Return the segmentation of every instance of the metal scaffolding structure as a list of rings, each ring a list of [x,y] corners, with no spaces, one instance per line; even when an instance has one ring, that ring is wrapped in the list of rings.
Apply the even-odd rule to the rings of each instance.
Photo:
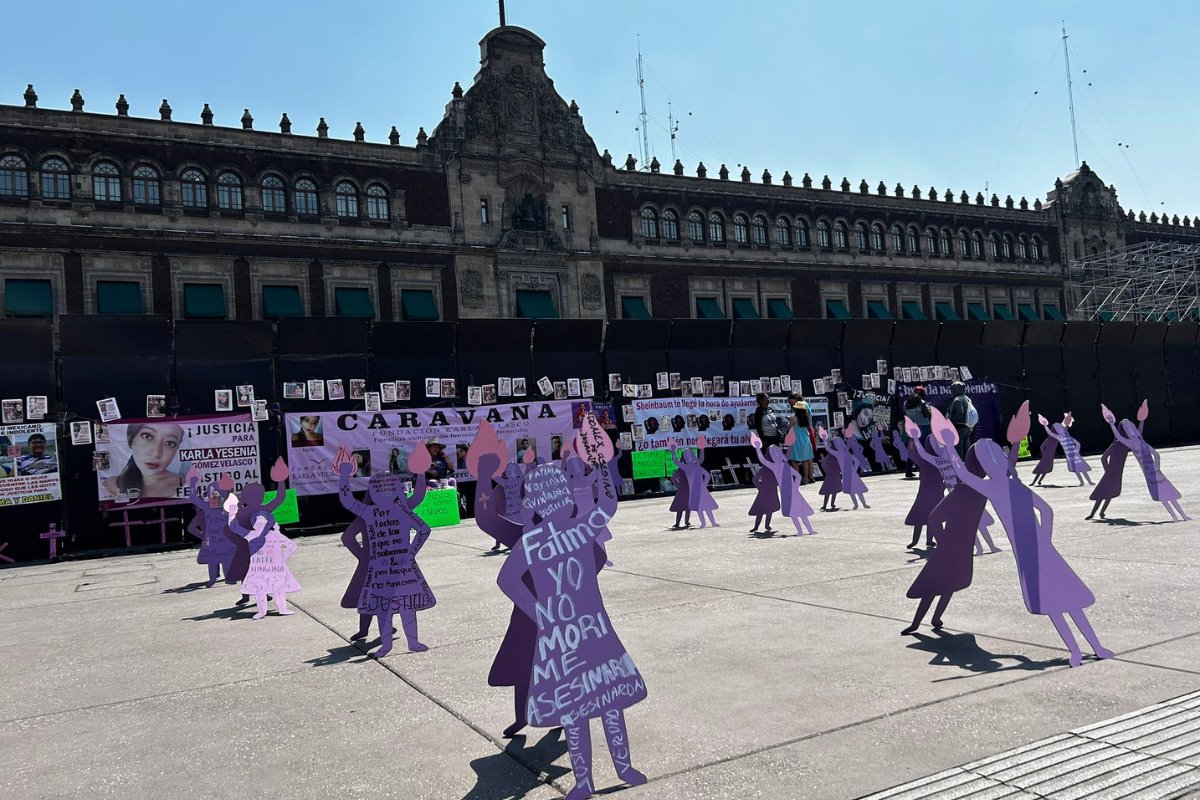
[[[1200,308],[1200,246],[1175,242],[1145,242],[1071,261],[1070,272],[1077,304],[1071,318],[1089,320],[1132,320],[1169,321],[1197,319]]]

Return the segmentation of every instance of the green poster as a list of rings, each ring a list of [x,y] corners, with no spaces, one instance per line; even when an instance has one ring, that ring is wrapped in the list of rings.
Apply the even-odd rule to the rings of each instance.
[[[456,525],[461,522],[457,489],[451,488],[445,489],[432,489],[427,491],[422,502],[415,510],[418,516],[426,522],[431,527],[442,527]]]
[[[298,523],[300,519],[298,509],[297,494],[295,489],[286,489],[283,503],[274,510],[275,521],[281,524]],[[264,495],[264,504],[271,502],[276,496],[276,491],[267,491]]]
[[[632,452],[633,474],[633,479],[658,478],[665,476],[667,456],[667,450],[636,450]]]
[[[1018,458],[1022,459],[1031,458],[1030,445],[1030,440],[1028,436],[1027,438],[1022,439],[1019,445]]]

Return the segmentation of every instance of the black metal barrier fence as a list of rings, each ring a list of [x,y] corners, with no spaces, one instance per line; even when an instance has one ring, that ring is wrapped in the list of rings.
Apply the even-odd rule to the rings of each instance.
[[[1108,433],[1098,411],[1102,401],[1121,416],[1132,416],[1143,398],[1151,403],[1145,437],[1158,447],[1200,441],[1200,371],[1196,346],[1200,324],[1192,322],[950,322],[858,320],[469,320],[457,322],[372,322],[340,318],[300,318],[269,322],[175,321],[160,317],[62,316],[56,333],[49,320],[0,320],[5,365],[0,374],[0,398],[48,397],[48,420],[58,421],[63,501],[0,508],[0,555],[19,560],[47,557],[47,540],[38,537],[53,522],[70,534],[60,545],[67,553],[124,546],[127,533],[99,510],[91,447],[70,445],[69,421],[98,418],[96,400],[114,396],[127,416],[140,416],[148,394],[166,394],[168,415],[212,413],[215,389],[253,383],[258,398],[267,400],[271,419],[260,426],[263,465],[269,465],[284,449],[281,412],[349,408],[362,402],[290,400],[281,395],[284,381],[365,378],[370,388],[382,381],[411,380],[414,407],[451,402],[423,400],[425,377],[456,377],[463,404],[467,386],[495,383],[499,377],[527,376],[531,396],[537,396],[536,379],[593,378],[600,400],[607,394],[607,374],[619,373],[626,382],[654,385],[659,371],[742,380],[785,374],[810,381],[839,367],[850,382],[885,358],[889,365],[967,366],[975,377],[994,381],[999,387],[1005,418],[1028,398],[1035,412],[1056,419],[1069,409],[1077,421],[1072,431],[1089,453],[1108,445]],[[301,498],[302,528],[332,524],[347,518],[333,497]],[[159,527],[146,525],[129,534],[134,545],[161,543]],[[184,538],[177,522],[169,538],[178,544]],[[732,452],[713,451],[714,467]],[[1035,448],[1042,432],[1034,425]]]

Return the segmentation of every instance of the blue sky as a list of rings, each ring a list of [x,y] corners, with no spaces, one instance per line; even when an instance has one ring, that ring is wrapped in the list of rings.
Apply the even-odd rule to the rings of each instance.
[[[669,166],[668,99],[680,121],[677,147],[689,175],[701,159],[713,172],[724,162],[736,174],[745,163],[758,181],[763,169],[839,179],[945,188],[1041,198],[1073,164],[1059,26],[1065,19],[1070,39],[1081,157],[1118,190],[1124,208],[1200,216],[1200,4],[1184,2],[975,2],[776,2],[508,0],[508,22],[531,30],[547,42],[546,68],[563,97],[577,100],[590,134],[620,162],[638,149],[637,35],[641,34],[652,149]],[[259,129],[273,129],[286,110],[297,133],[311,133],[323,115],[333,136],[350,139],[357,120],[377,142],[396,124],[406,145],[438,123],[455,79],[468,88],[479,64],[478,40],[497,23],[497,3],[490,0],[335,2],[252,0],[248,2],[112,2],[61,0],[52,7],[26,3],[5,10],[5,45],[0,51],[0,103],[19,104],[26,83],[34,83],[44,107],[69,108],[70,92],[79,87],[90,111],[112,112],[116,96],[124,92],[134,116],[156,116],[160,100],[168,97],[178,119],[197,120],[203,102],[212,105],[218,124],[236,125],[248,106]]]

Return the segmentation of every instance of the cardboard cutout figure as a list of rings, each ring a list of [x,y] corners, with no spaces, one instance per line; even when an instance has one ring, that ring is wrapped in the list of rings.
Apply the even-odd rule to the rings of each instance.
[[[347,547],[366,563],[365,573],[355,605],[360,617],[360,632],[364,635],[371,615],[377,619],[381,635],[381,646],[372,656],[380,659],[392,651],[394,630],[393,615],[399,614],[409,650],[417,653],[429,648],[419,641],[416,612],[433,607],[437,602],[416,561],[417,556],[429,537],[432,529],[413,511],[424,500],[427,484],[425,473],[431,465],[431,456],[422,440],[414,449],[408,461],[408,470],[417,476],[412,498],[406,496],[398,475],[387,472],[373,474],[368,481],[369,504],[355,500],[350,489],[350,476],[353,470],[352,458],[334,458],[339,474],[339,499],[344,507],[358,517],[365,544],[362,548]]]
[[[922,529],[926,527],[926,547],[931,548],[935,546],[933,531],[928,526],[929,517],[934,508],[941,503],[945,493],[945,483],[941,469],[935,457],[927,451],[925,445],[921,442],[919,426],[910,419],[905,419],[907,431],[912,441],[910,452],[917,467],[919,478],[918,490],[904,523],[913,527],[912,539],[907,549],[914,549],[919,541]],[[954,432],[953,440],[957,442],[957,433]]]
[[[901,467],[913,460],[909,452],[909,447],[905,440],[905,436],[901,435],[902,429],[902,423],[897,423],[896,431],[892,436],[892,442],[897,451],[900,464]]]
[[[719,507],[708,488],[711,476],[701,463],[707,440],[703,433],[697,439],[697,453],[693,453],[690,448],[683,452],[682,463],[676,456],[677,450],[674,438],[668,440],[670,456],[678,471],[682,471],[686,476],[688,491],[687,510],[698,512],[700,523],[699,528],[704,529],[709,523],[714,527],[719,527],[713,513]]]
[[[600,441],[596,431],[600,430],[598,424],[594,429],[582,428],[573,447],[564,443],[562,464],[574,499],[577,516],[596,506],[612,507],[614,514],[616,497],[606,498],[605,493],[604,477],[598,469],[592,467],[586,456],[588,449],[593,447],[592,442]],[[608,476],[614,487],[620,484],[620,476],[616,469],[616,462],[619,457],[619,451],[611,448],[611,442],[605,434],[604,441],[609,441],[609,448],[602,451],[601,455],[607,458]],[[608,526],[597,532],[595,543],[603,556],[603,566],[612,567],[612,562],[607,556],[607,542],[613,538]],[[585,455],[576,454],[576,449]]]
[[[866,456],[860,439],[854,432],[854,424],[852,423],[847,429],[845,437],[851,457],[856,473],[864,475],[872,473],[872,468]]]
[[[278,615],[285,616],[295,614],[287,607],[286,594],[300,590],[300,586],[286,564],[297,548],[296,544],[283,535],[278,525],[269,515],[259,514],[254,517],[253,527],[248,530],[242,527],[237,518],[230,522],[230,527],[247,541],[250,555],[247,573],[242,581],[242,592],[255,598],[257,609],[254,620],[262,619],[266,615],[268,594],[274,600]]]
[[[520,537],[521,529],[519,513],[522,465],[516,462],[507,462],[507,446],[497,437],[492,423],[482,420],[466,457],[468,471],[476,478],[475,503],[475,519],[479,528],[495,540],[493,551],[503,548],[510,549]]]
[[[1066,615],[1070,616],[1097,656],[1102,659],[1112,657],[1113,653],[1101,645],[1083,610],[1095,602],[1094,595],[1070,567],[1051,541],[1053,530],[1053,512],[1049,504],[1017,479],[1012,468],[1020,442],[1028,433],[1031,422],[1027,400],[1010,422],[1007,433],[1011,448],[1008,458],[994,441],[982,438],[972,448],[987,478],[977,477],[967,469],[953,452],[949,458],[960,481],[989,499],[1009,538],[1020,581],[1024,601],[1029,612],[1048,616],[1068,649],[1072,666],[1078,666],[1082,659],[1081,651],[1066,621]],[[952,425],[934,408],[934,426]]]
[[[244,580],[250,567],[251,551],[245,535],[253,528],[255,517],[261,515],[267,517],[266,530],[270,531],[276,524],[273,513],[286,499],[286,483],[289,471],[281,456],[272,467],[270,475],[276,482],[276,493],[273,499],[264,503],[266,489],[261,483],[249,484],[243,488],[240,495],[229,495],[237,498],[238,506],[235,518],[230,520],[225,533],[235,545],[235,554],[226,573],[226,583],[234,583]],[[244,592],[236,605],[241,605],[249,601],[249,594]]]
[[[775,512],[780,510],[779,484],[779,474],[771,466],[771,462],[764,459],[761,449],[762,443],[756,432],[751,431],[750,442],[759,461],[764,466],[754,473],[753,480],[757,493],[747,513],[755,517],[754,526],[749,533],[756,533],[765,515],[766,520],[765,532],[772,533],[771,518]]]
[[[811,506],[803,496],[801,490],[803,478],[797,470],[793,469],[786,459],[783,448],[773,445],[767,448],[767,453],[763,453],[756,434],[751,434],[751,441],[756,455],[763,468],[758,471],[756,477],[764,472],[770,472],[779,491],[779,508],[782,514],[792,521],[798,536],[804,535],[806,529],[809,535],[815,535],[810,519],[814,512]],[[785,447],[790,449],[797,434],[793,427],[784,438]],[[807,431],[801,431],[800,435],[808,436]]]
[[[535,627],[532,668],[526,675],[528,700],[519,720],[537,727],[563,726],[577,783],[566,796],[570,800],[581,800],[594,794],[589,720],[600,716],[617,775],[631,786],[646,783],[646,777],[632,766],[624,710],[646,698],[646,687],[634,663],[613,630],[599,590],[597,575],[601,566],[595,540],[615,511],[616,492],[603,455],[584,449],[585,456],[601,474],[604,502],[585,511],[576,508],[565,474],[554,464],[537,465],[524,476],[523,535],[506,559],[496,583]],[[573,675],[563,670],[562,663],[572,664]]]
[[[854,440],[851,432],[848,427],[841,435],[831,436],[828,445],[838,457],[842,480],[842,491],[851,497],[854,511],[858,509],[860,501],[865,509],[870,507],[865,500],[867,488],[859,473],[863,460],[859,456],[855,456],[852,449]]]
[[[212,587],[223,573],[227,577],[236,552],[235,542],[226,535],[228,520],[223,504],[234,487],[234,481],[228,473],[222,474],[218,481],[210,486],[203,493],[199,489],[199,474],[194,471],[189,475],[189,498],[198,511],[186,530],[201,540],[202,544],[196,562],[208,565],[209,580],[207,586]]]
[[[1144,423],[1149,414],[1148,401],[1144,401],[1137,412],[1138,426],[1127,420],[1122,420],[1119,426],[1114,423],[1115,417],[1106,409],[1106,417],[1116,439],[1133,453],[1143,472],[1151,498],[1162,503],[1174,521],[1184,521],[1192,519],[1185,514],[1179,503],[1182,493],[1161,473],[1161,458],[1157,451],[1146,443],[1143,437]]]
[[[1053,471],[1055,456],[1060,441],[1056,438],[1048,435],[1041,444],[1039,450],[1039,459],[1033,470],[1034,477],[1030,485],[1041,485],[1046,475]]]
[[[930,512],[926,522],[939,546],[929,556],[905,596],[920,600],[912,622],[900,635],[909,635],[917,630],[936,596],[938,600],[931,622],[934,629],[939,631],[943,626],[943,615],[954,593],[970,587],[973,574],[973,557],[972,546],[976,541],[976,533],[988,499],[960,481]],[[968,451],[966,468],[973,474],[981,478],[984,473],[973,450]],[[942,446],[954,453],[951,437],[947,436]],[[940,432],[935,429],[929,439],[937,438]],[[955,428],[949,430],[957,438]]]
[[[1128,447],[1118,439],[1114,440],[1101,456],[1103,474],[1088,498],[1094,501],[1093,509],[1084,519],[1092,520],[1098,512],[1101,519],[1106,518],[1106,512],[1110,502],[1121,494],[1123,482],[1123,473],[1126,460],[1130,451]],[[1108,408],[1102,404],[1102,417],[1111,425],[1115,424],[1116,418]]]
[[[842,484],[841,461],[831,442],[831,438],[827,430],[822,427],[817,430],[819,436],[826,449],[826,453],[820,460],[820,464],[823,475],[823,479],[819,492],[823,497],[822,510],[830,511],[837,510],[836,499],[841,490]]]
[[[675,521],[672,529],[676,530],[690,527],[690,520],[691,510],[689,506],[690,492],[686,472],[676,469],[672,474],[669,479],[676,489],[669,510],[676,513]]]
[[[1039,415],[1038,419],[1046,431],[1048,437],[1056,439],[1062,446],[1068,471],[1076,475],[1080,486],[1084,485],[1085,478],[1088,485],[1093,483],[1089,474],[1092,467],[1081,457],[1079,442],[1069,434],[1068,429],[1073,422],[1072,415],[1068,412],[1061,423],[1049,424],[1045,417]]]
[[[876,461],[880,466],[881,470],[887,471],[891,471],[895,469],[895,465],[883,446],[882,431],[877,427],[871,430],[870,437],[870,441],[874,457]]]

